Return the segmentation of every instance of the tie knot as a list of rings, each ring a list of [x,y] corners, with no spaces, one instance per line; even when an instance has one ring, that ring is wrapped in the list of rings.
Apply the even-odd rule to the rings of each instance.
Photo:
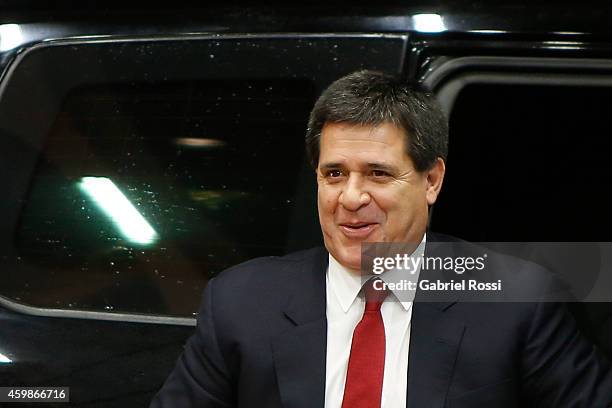
[[[363,289],[365,297],[366,302],[365,311],[379,311],[383,302],[388,295],[388,291],[384,285],[382,280],[378,278],[372,278],[363,285]]]

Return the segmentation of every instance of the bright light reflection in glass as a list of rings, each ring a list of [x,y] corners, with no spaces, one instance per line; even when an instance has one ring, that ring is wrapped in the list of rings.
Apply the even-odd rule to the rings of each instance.
[[[468,32],[472,33],[487,34],[501,34],[506,33],[506,31],[500,30],[493,30],[484,29],[480,30],[469,30]]]
[[[110,179],[102,177],[85,177],[81,179],[79,186],[110,218],[127,240],[131,242],[144,245],[153,243],[158,237],[157,233],[119,189]]]
[[[180,146],[193,147],[198,148],[221,147],[226,144],[221,140],[214,139],[210,138],[175,138],[175,143]]]
[[[0,50],[1,52],[10,50],[22,44],[23,40],[22,32],[20,26],[16,24],[2,24],[0,27]]]
[[[586,33],[581,32],[563,31],[555,31],[557,32],[552,32],[552,34],[565,35],[583,35]]]
[[[413,16],[412,17],[413,21],[415,30],[421,32],[431,33],[447,31],[441,16],[437,14],[418,14]]]
[[[8,357],[3,354],[0,353],[0,363],[12,363],[12,360],[8,358]]]

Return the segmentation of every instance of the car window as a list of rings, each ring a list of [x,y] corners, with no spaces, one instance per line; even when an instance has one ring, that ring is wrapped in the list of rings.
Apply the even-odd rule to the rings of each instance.
[[[85,86],[71,90],[65,97],[49,132],[35,169],[16,233],[20,269],[30,280],[11,293],[16,300],[46,307],[110,310],[158,314],[189,315],[195,311],[207,279],[227,267],[258,256],[283,254],[286,248],[287,228],[294,206],[299,174],[304,159],[303,139],[308,113],[315,96],[312,84],[302,80],[238,80],[193,81],[153,83],[121,83]],[[44,285],[59,289],[41,297],[35,287]]]
[[[228,267],[259,256],[280,255],[322,243],[316,208],[316,179],[304,155],[304,138],[309,112],[318,94],[337,77],[362,68],[402,72],[407,42],[406,35],[248,35],[232,34],[117,38],[61,39],[37,44],[19,53],[9,62],[0,87],[0,184],[5,192],[0,204],[0,296],[29,313],[63,315],[87,318],[170,322],[165,317],[194,317],[208,279]]]
[[[607,195],[600,187],[609,185],[612,180],[607,158],[612,142],[604,135],[611,107],[609,87],[602,87],[553,84],[534,85],[475,83],[463,88],[456,99],[450,116],[449,167],[443,193],[433,212],[432,227],[473,241],[609,241],[608,231],[602,227],[612,222]]]

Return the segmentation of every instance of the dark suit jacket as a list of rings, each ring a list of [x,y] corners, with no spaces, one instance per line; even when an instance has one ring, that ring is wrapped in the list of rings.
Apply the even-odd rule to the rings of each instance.
[[[326,351],[326,308],[325,275],[329,253],[323,248],[316,248],[280,257],[259,258],[231,268],[210,281],[205,291],[195,333],[189,340],[173,371],[153,401],[151,407],[264,407],[307,408],[324,407]],[[575,323],[563,304],[538,302],[506,303],[478,303],[447,300],[443,302],[414,302],[410,340],[407,403],[408,408],[513,407],[612,407],[612,376],[608,362],[577,330]],[[540,275],[538,285],[530,284],[530,290],[544,290],[548,279],[544,273]],[[518,263],[509,269],[525,269],[525,265]]]

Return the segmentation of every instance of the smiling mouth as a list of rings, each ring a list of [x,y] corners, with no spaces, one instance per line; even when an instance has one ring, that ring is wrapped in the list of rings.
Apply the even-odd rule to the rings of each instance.
[[[368,237],[376,227],[378,225],[375,223],[367,223],[363,222],[363,223],[340,224],[340,228],[344,235],[349,238],[358,239],[364,239]]]

